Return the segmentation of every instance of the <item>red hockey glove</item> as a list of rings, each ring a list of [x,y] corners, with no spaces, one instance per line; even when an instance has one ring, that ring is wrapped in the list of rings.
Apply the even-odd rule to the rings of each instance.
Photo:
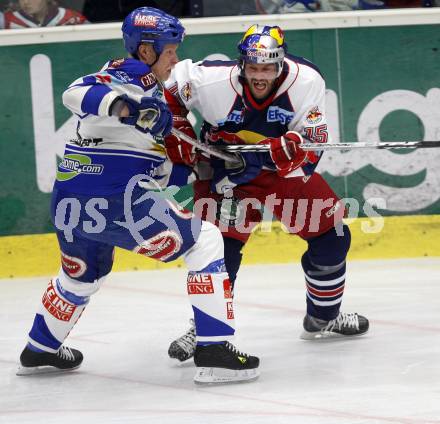
[[[270,155],[278,171],[279,175],[284,177],[294,170],[300,167],[305,161],[307,152],[303,151],[300,146],[303,141],[302,137],[299,133],[292,131],[288,131],[284,136],[268,139],[270,146]]]
[[[176,95],[171,93],[168,89],[164,89],[164,94],[169,108],[173,115],[181,117],[187,117],[187,116],[189,112],[178,98]]]
[[[165,147],[168,158],[175,164],[184,164],[190,166],[194,166],[197,161],[197,157],[195,147],[179,138],[178,136],[171,134],[165,137]],[[173,116],[173,127],[181,131],[193,139],[198,139],[188,119],[180,116]]]

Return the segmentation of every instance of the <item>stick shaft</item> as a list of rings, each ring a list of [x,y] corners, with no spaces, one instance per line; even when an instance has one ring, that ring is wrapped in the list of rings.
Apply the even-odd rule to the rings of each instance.
[[[334,143],[325,144],[313,143],[306,143],[301,145],[301,148],[306,151],[317,151],[340,150],[369,149],[391,149],[424,148],[440,148],[440,141],[402,141],[400,142],[382,142],[378,143],[362,142]],[[223,150],[229,152],[268,152],[270,149],[268,144],[256,145],[233,144],[227,145],[216,146],[219,150]]]
[[[215,147],[203,144],[197,140],[192,138],[181,131],[175,128],[171,130],[172,133],[181,139],[190,144],[197,147],[198,149],[207,153],[212,156],[222,159],[229,162],[241,162],[233,154],[222,151],[220,151]]]
[[[433,141],[408,141],[386,142],[373,143],[369,142],[357,142],[335,143],[322,144],[318,143],[305,143],[301,145],[301,148],[306,151],[350,150],[365,149],[397,149],[420,148],[440,148],[440,139]],[[178,137],[208,154],[226,161],[239,163],[240,161],[231,153],[236,152],[269,152],[270,148],[268,144],[235,144],[211,146],[202,143],[196,139],[192,138],[174,127],[171,132]]]

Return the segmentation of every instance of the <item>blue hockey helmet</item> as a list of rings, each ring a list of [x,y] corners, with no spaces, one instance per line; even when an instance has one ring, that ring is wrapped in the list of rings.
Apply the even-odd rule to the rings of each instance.
[[[245,63],[264,64],[269,64],[273,63],[277,65],[277,72],[276,76],[279,77],[282,71],[284,58],[287,51],[287,46],[284,40],[284,34],[280,27],[276,26],[272,26],[252,25],[246,32],[238,44],[239,58],[239,66],[244,77],[244,67]]]
[[[150,7],[142,7],[134,10],[126,17],[123,23],[122,28],[124,43],[126,50],[136,57],[138,48],[141,43],[151,43],[157,55],[161,54],[166,44],[178,44],[183,41],[185,29],[178,19],[158,9]]]

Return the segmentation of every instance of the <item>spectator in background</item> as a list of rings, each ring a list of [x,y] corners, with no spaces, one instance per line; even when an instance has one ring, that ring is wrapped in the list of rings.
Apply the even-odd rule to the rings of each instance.
[[[162,0],[158,1],[152,0],[85,0],[82,10],[87,19],[93,23],[122,21],[128,13],[137,8],[142,7],[152,7],[159,8],[166,13],[179,17],[186,16],[192,16],[190,5],[191,1],[189,0]]]
[[[255,6],[258,13],[263,14],[298,13],[298,12],[333,11],[364,10],[391,8],[420,7],[432,7],[436,0],[255,0]]]
[[[71,25],[88,23],[87,19],[77,11],[61,7],[58,7],[57,3],[51,0],[18,0],[18,4],[16,3],[12,4],[11,9],[4,12],[0,13],[0,28],[5,29],[10,29],[31,28],[53,26]]]

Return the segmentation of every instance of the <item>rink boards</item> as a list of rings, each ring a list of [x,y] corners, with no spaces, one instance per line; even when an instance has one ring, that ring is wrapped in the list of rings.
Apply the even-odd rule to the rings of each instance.
[[[360,218],[353,221],[350,225],[352,236],[352,244],[348,259],[378,259],[407,258],[440,256],[440,215],[416,216],[392,217],[384,218],[382,231],[374,232],[376,226],[381,224],[369,218]],[[60,259],[55,234],[43,234],[2,237],[0,247],[0,278],[21,277],[26,277],[55,274],[60,266]],[[278,223],[274,223],[269,231],[267,225],[264,231],[258,230],[254,232],[244,250],[243,263],[248,264],[281,263],[298,262],[306,247],[306,243],[296,236],[287,235]],[[179,260],[166,264],[120,249],[116,249],[115,262],[113,270],[119,271],[163,269],[184,266],[183,261]]]
[[[440,21],[440,8],[423,10],[397,10],[254,16],[184,20],[188,35],[179,51],[180,59],[190,57],[196,60],[235,57],[237,40],[248,26],[256,22],[279,25],[286,30],[286,39],[291,53],[306,57],[319,65],[327,81],[327,115],[334,141],[368,141],[438,139],[440,132],[440,71],[438,30]],[[0,277],[46,275],[56,272],[59,260],[55,237],[48,213],[57,160],[62,157],[64,141],[73,135],[76,121],[61,103],[61,95],[66,86],[77,77],[98,70],[108,58],[125,55],[120,37],[120,23],[67,27],[5,31],[0,33],[0,53],[3,59],[5,84],[2,93],[7,110],[0,114],[1,137],[0,152],[2,163],[0,170]],[[440,256],[440,149],[418,149],[403,153],[398,151],[336,152],[325,155],[318,168],[340,197],[358,202],[361,218],[352,223],[353,241],[350,258],[382,258]],[[289,237],[276,224],[271,232],[256,232],[245,250],[244,263],[278,263],[298,261],[306,245],[296,237]],[[181,262],[165,265],[118,250],[114,270],[151,269],[181,266]],[[363,213],[364,207],[378,199],[382,202],[374,208],[386,219],[383,231],[364,234],[360,225],[371,222]]]

